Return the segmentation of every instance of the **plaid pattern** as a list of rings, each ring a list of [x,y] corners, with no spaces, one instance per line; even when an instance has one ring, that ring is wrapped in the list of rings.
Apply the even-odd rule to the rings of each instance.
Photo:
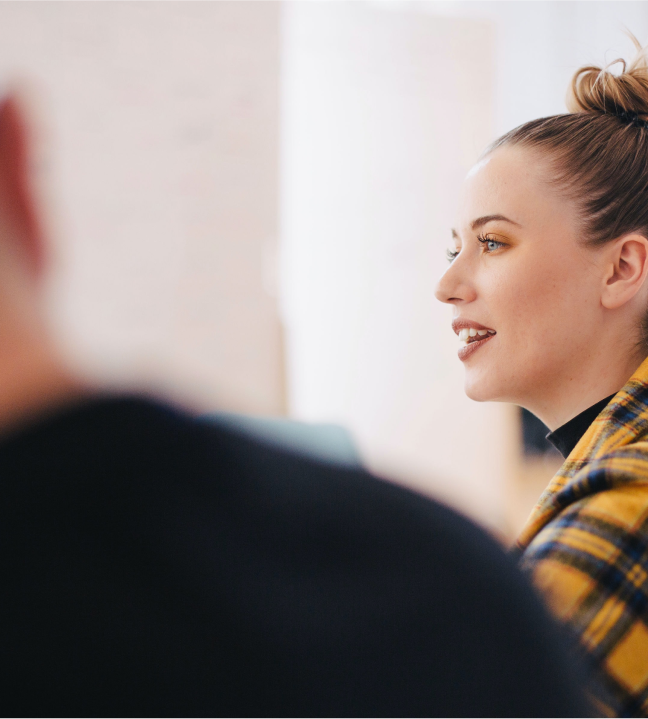
[[[603,713],[610,716],[648,716],[648,358],[593,422],[542,495],[518,540],[521,565],[544,596],[552,612],[574,632],[597,670],[594,699]]]

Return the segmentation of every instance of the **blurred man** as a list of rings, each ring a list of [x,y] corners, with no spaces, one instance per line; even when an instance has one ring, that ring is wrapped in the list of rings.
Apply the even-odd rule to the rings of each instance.
[[[10,97],[0,105],[0,565],[2,608],[0,615],[0,694],[4,716],[87,715],[424,715],[573,716],[586,713],[572,671],[540,606],[497,546],[477,528],[447,509],[359,471],[341,470],[267,446],[232,430],[200,422],[173,409],[141,398],[105,396],[76,380],[59,361],[48,336],[38,297],[44,268],[44,242],[28,174],[28,149],[19,105]]]

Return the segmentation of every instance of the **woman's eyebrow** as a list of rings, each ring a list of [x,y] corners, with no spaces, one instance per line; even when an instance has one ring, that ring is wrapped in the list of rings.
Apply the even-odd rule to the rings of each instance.
[[[492,221],[502,221],[507,222],[520,227],[520,224],[500,214],[493,214],[480,217],[474,220],[471,225],[471,229],[475,230]]]

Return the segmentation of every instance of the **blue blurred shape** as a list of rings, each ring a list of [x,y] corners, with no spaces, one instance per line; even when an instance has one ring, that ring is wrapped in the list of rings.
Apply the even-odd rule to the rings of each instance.
[[[334,424],[301,422],[282,418],[265,417],[223,412],[215,412],[203,416],[204,420],[243,432],[260,440],[321,461],[349,468],[362,468],[362,460],[350,433],[344,427]]]

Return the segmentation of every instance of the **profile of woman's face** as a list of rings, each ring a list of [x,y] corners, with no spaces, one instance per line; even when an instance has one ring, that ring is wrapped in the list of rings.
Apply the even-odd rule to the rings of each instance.
[[[471,170],[463,186],[458,217],[450,247],[451,263],[437,286],[437,299],[454,305],[454,329],[458,336],[458,353],[465,366],[465,390],[470,398],[480,401],[506,401],[529,407],[547,402],[569,382],[578,382],[579,368],[597,348],[597,334],[604,318],[600,298],[602,271],[596,251],[584,245],[574,204],[549,182],[549,167],[526,148],[504,146],[494,151]]]

